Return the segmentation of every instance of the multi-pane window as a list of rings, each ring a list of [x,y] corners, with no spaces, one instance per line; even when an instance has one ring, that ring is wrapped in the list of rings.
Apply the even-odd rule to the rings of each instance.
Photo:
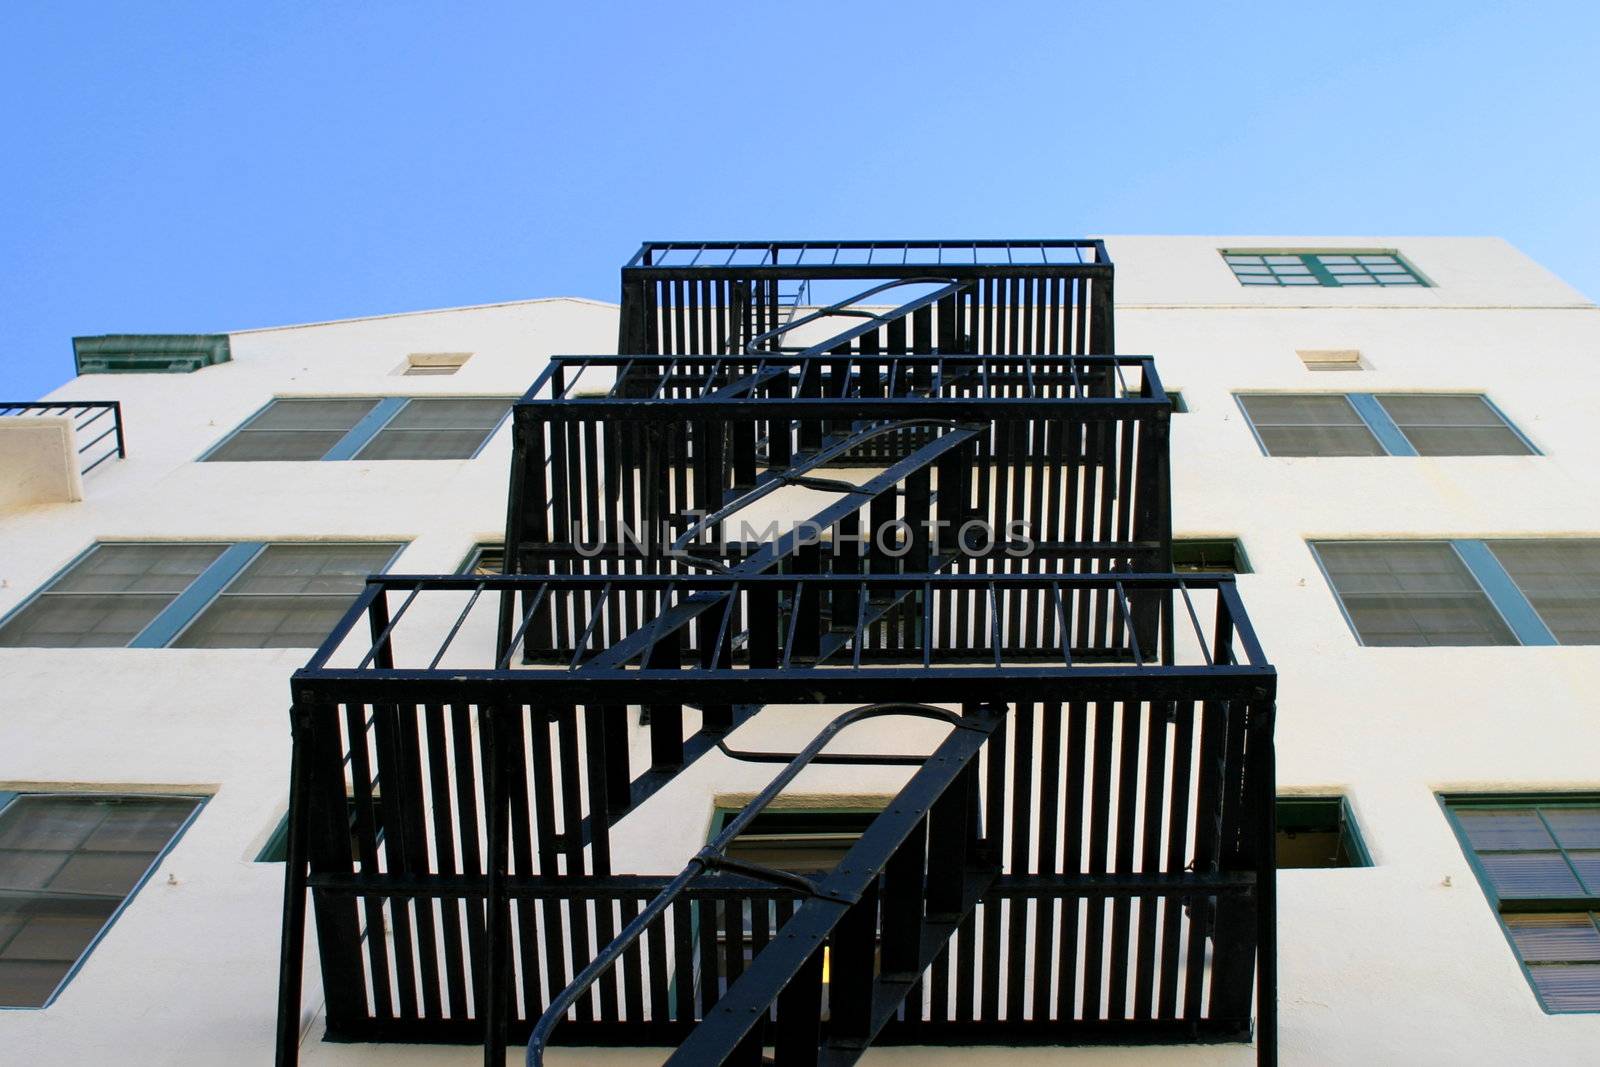
[[[0,794],[0,1006],[38,1008],[48,1004],[193,815],[201,802],[193,797],[93,794]]]
[[[208,461],[280,461],[309,460],[464,459],[474,457],[508,413],[511,402],[508,398],[389,398],[275,399],[202,458]]]
[[[317,647],[363,586],[366,575],[384,570],[401,546],[393,543],[249,544],[98,544],[0,624],[0,647],[209,647],[218,648]]]
[[[1600,644],[1600,539],[1459,539],[1450,541],[1318,541],[1311,545],[1361,643],[1380,646]]]
[[[1298,252],[1263,250],[1224,250],[1223,256],[1237,279],[1245,285],[1286,286],[1418,286],[1427,284],[1397,253],[1390,251],[1338,251]]]
[[[1551,1012],[1600,1011],[1600,797],[1545,795],[1532,797],[1492,797],[1446,798],[1446,805],[1463,846],[1544,1009]]]
[[[1535,455],[1534,449],[1484,396],[1472,394],[1326,394],[1262,394],[1239,394],[1237,398],[1266,454],[1279,457],[1396,455],[1403,456]]]

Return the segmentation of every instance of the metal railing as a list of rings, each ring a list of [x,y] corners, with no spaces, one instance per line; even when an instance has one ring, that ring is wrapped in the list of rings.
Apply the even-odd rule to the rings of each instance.
[[[75,437],[80,442],[77,448],[81,474],[85,475],[109,459],[126,457],[126,448],[119,401],[82,401],[42,402],[0,402],[0,416],[63,416],[73,419]],[[86,441],[84,436],[93,433]]]

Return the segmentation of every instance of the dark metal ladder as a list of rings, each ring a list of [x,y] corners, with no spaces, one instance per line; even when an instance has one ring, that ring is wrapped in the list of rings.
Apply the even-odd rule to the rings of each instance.
[[[738,1067],[760,1064],[769,1039],[779,1067],[853,1064],[916,988],[921,977],[1000,872],[999,846],[979,838],[978,754],[1005,721],[1005,708],[981,704],[964,715],[924,705],[891,704],[862,707],[836,717],[799,753],[789,756],[721,750],[735,758],[788,764],[551,1003],[534,1028],[527,1049],[528,1067],[540,1066],[552,1033],[576,1002],[613,967],[687,888],[708,871],[727,871],[801,891],[804,901],[666,1062],[675,1066],[721,1064]],[[831,763],[908,763],[921,765],[830,873],[816,880],[725,856],[727,847],[809,765]],[[828,754],[822,750],[846,727],[871,718],[894,715],[926,718],[951,725],[950,735],[927,757]],[[823,1027],[823,952],[828,952],[829,1019]]]

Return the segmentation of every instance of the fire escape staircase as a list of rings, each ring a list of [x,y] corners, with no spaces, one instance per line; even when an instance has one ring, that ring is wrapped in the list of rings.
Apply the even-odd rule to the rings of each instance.
[[[295,736],[278,1037],[279,1064],[297,1061],[305,925],[316,920],[330,1040],[482,1041],[489,1066],[526,1034],[531,1067],[552,1041],[673,1045],[682,1064],[849,1064],[876,1041],[946,1044],[1250,1040],[1263,1064],[1276,1062],[1271,714],[1274,679],[1228,577],[1172,575],[1166,398],[1150,360],[1111,352],[1111,265],[1096,242],[648,244],[624,270],[619,355],[554,357],[516,408],[504,576],[377,576],[295,683]],[[832,871],[812,879],[730,858],[727,847],[812,766],[901,766],[910,777]],[[782,769],[676,877],[613,874],[613,829],[711,755]],[[805,704],[849,706],[797,753],[741,750],[731,736],[758,716]],[[845,728],[886,716],[930,720],[949,731],[928,754],[829,751]],[[483,604],[494,618],[494,655],[480,664],[466,648]],[[730,530],[776,510],[789,528],[758,539]],[[852,295],[806,312],[801,295],[854,280]],[[787,490],[804,490],[809,512],[781,503]]]

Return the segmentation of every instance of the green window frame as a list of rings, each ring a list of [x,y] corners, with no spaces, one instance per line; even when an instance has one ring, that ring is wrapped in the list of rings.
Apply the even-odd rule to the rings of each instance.
[[[1307,251],[1279,249],[1221,249],[1221,255],[1241,285],[1283,287],[1303,286],[1344,287],[1349,286],[1383,288],[1403,286],[1429,287],[1430,283],[1395,249],[1332,249]]]
[[[1181,573],[1224,573],[1243,574],[1252,572],[1248,558],[1239,538],[1174,538],[1172,545],[1174,571]]]
[[[1541,453],[1486,395],[1465,393],[1288,393],[1238,392],[1234,397],[1263,455],[1278,457],[1391,456],[1537,456]]]
[[[1600,793],[1537,793],[1533,794],[1441,794],[1439,798],[1450,825],[1542,1009],[1549,1014],[1600,1013]]]
[[[0,620],[0,647],[261,648],[317,648],[364,585],[366,575],[387,570],[405,544],[396,542],[342,541],[290,542],[96,542]]]
[[[1276,800],[1276,808],[1278,869],[1307,869],[1371,867],[1373,862],[1360,832],[1347,796],[1341,795],[1280,795]]]
[[[505,556],[505,545],[501,542],[483,542],[475,545],[465,558],[456,573],[489,576],[504,574]]]
[[[1600,645],[1600,538],[1519,538],[1486,540],[1457,538],[1402,540],[1312,540],[1307,543],[1359,643],[1373,646]]]
[[[68,984],[203,808],[206,797],[176,794],[63,791],[0,792],[0,1009],[47,1009]]]
[[[201,462],[437,460],[465,460],[477,457],[510,414],[514,397],[456,396],[404,397],[275,397],[199,457]]]

